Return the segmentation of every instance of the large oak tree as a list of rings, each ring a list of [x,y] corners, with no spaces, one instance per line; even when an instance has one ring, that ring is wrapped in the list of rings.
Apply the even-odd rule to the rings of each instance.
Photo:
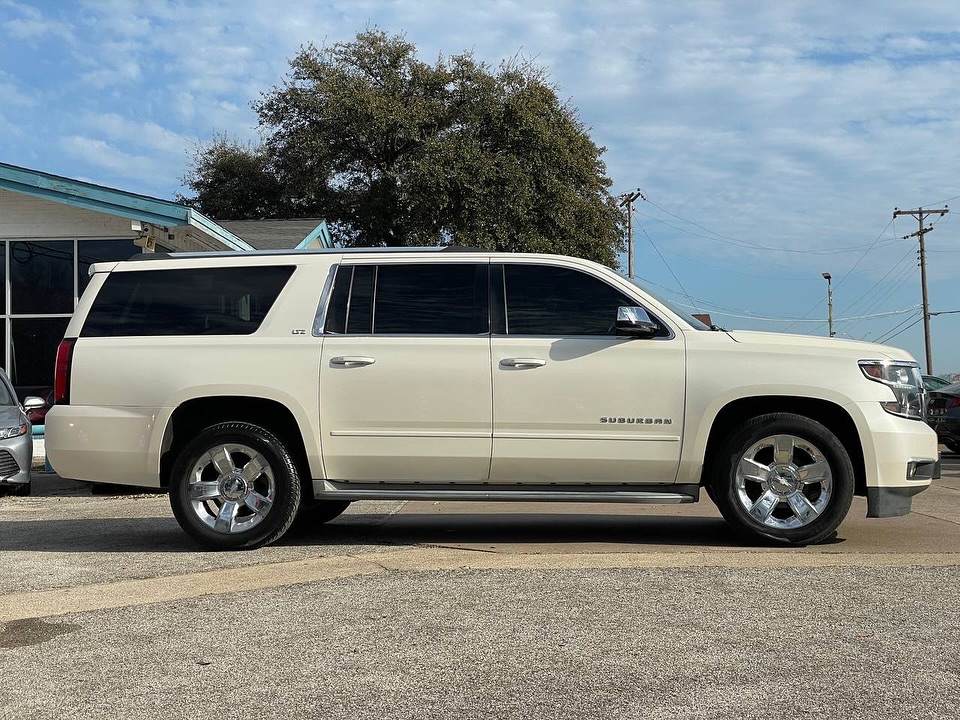
[[[254,147],[218,138],[197,150],[185,182],[196,195],[182,200],[219,220],[318,216],[326,218],[336,239],[348,246],[391,246],[454,244],[509,251],[559,252],[591,259],[613,266],[623,247],[623,215],[611,193],[601,148],[594,144],[574,108],[560,101],[544,70],[529,61],[510,60],[493,69],[466,53],[427,64],[418,59],[415,47],[402,37],[368,29],[350,42],[325,47],[305,46],[292,61],[289,74],[255,103],[264,144]]]

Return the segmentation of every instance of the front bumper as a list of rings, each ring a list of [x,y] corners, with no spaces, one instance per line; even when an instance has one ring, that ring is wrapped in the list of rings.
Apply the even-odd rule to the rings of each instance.
[[[6,486],[30,484],[31,479],[30,471],[33,459],[33,444],[30,432],[17,437],[0,440],[0,485]]]
[[[863,445],[866,492],[868,507],[867,516],[872,518],[901,516],[910,512],[913,496],[930,486],[933,479],[940,477],[940,460],[937,434],[923,421],[901,418],[885,412],[878,402],[862,402],[855,404],[866,431],[861,430]]]

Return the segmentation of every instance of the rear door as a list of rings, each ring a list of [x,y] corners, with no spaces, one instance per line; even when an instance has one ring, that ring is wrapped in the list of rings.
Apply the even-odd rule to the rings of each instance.
[[[332,480],[355,482],[482,482],[488,479],[492,445],[492,425],[488,283],[489,261],[467,262],[433,260],[429,262],[390,262],[382,260],[339,266],[327,315],[320,370],[321,444],[326,476]]]

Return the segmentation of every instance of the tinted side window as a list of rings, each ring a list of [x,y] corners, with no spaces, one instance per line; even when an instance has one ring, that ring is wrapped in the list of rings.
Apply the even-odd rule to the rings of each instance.
[[[489,332],[488,289],[488,265],[484,264],[415,264],[363,265],[352,268],[340,266],[328,312],[326,331],[331,333],[366,334],[415,334],[474,335]]]
[[[217,335],[250,334],[256,331],[295,268],[286,266],[156,270],[112,273],[101,288],[81,331],[81,336],[91,337],[165,335]]]
[[[577,270],[559,267],[505,264],[504,272],[507,333],[513,335],[536,335],[557,336],[580,335],[615,335],[615,322],[618,306],[635,306],[636,302],[601,280]]]
[[[489,332],[487,290],[488,280],[487,265],[427,264],[421,265],[379,265],[376,281],[374,320],[374,334],[480,334]]]

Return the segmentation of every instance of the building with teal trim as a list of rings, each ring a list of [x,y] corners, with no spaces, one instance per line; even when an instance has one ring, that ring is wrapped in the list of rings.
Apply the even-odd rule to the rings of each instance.
[[[7,371],[20,396],[44,393],[52,384],[56,348],[87,282],[89,266],[94,262],[123,260],[142,252],[192,252],[283,248],[331,246],[325,224],[317,220],[216,222],[192,209],[177,203],[11,165],[0,163],[0,316],[0,363]],[[256,243],[241,239],[241,234],[264,240]]]

